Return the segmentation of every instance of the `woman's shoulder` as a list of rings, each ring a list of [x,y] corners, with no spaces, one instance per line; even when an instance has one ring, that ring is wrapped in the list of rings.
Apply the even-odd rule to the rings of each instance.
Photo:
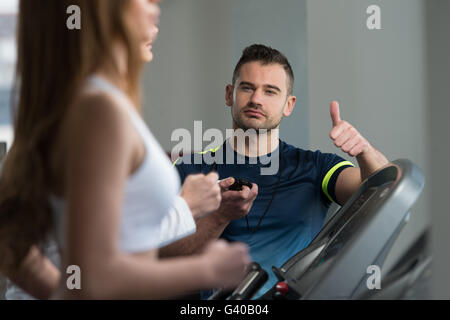
[[[106,124],[107,122],[118,124],[125,123],[128,118],[128,115],[121,101],[116,98],[113,94],[99,90],[92,89],[88,89],[80,92],[74,100],[69,110],[68,116],[70,121],[82,121],[83,123],[86,121],[98,121]]]
[[[63,127],[66,144],[68,146],[90,145],[92,149],[98,148],[104,150],[108,149],[113,153],[131,154],[135,152],[136,142],[136,135],[131,124],[128,112],[121,101],[109,93],[96,90],[87,90],[80,93],[72,103],[65,117]]]

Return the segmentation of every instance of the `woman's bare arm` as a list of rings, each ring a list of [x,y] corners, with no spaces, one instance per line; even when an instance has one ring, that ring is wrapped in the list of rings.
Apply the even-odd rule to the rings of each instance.
[[[136,147],[136,137],[125,110],[111,98],[93,95],[85,98],[74,106],[69,125],[68,143],[70,151],[68,155],[66,195],[68,213],[65,227],[67,251],[65,265],[78,265],[81,270],[82,289],[77,292],[71,292],[71,296],[86,298],[164,298],[180,295],[190,291],[226,284],[237,284],[244,274],[243,267],[248,261],[246,247],[239,245],[216,244],[209,252],[209,256],[195,256],[187,258],[158,261],[155,255],[144,255],[122,254],[118,249],[119,230],[124,189],[126,181],[132,170]]]

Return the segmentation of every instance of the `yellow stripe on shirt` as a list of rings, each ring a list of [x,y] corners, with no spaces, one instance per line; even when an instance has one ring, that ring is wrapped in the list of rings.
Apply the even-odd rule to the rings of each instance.
[[[331,202],[335,202],[334,201],[331,197],[328,192],[328,184],[333,174],[341,167],[347,165],[351,165],[349,166],[355,167],[354,164],[349,161],[344,161],[337,164],[328,171],[324,178],[322,182],[322,190]]]
[[[218,146],[218,147],[211,149],[196,153],[199,154],[203,155],[209,152],[214,153],[218,151],[222,146],[223,145]],[[180,157],[176,159],[172,164],[174,167],[176,164],[180,159]]]

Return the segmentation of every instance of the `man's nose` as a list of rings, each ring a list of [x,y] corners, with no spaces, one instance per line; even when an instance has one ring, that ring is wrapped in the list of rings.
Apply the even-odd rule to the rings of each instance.
[[[263,97],[263,92],[260,90],[254,90],[254,91],[251,97],[251,103],[255,105],[262,105]]]

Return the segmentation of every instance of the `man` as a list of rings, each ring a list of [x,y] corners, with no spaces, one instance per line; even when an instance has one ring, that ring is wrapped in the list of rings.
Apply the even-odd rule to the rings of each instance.
[[[203,152],[199,162],[198,155],[181,159],[176,165],[182,180],[191,174],[216,170],[221,178],[222,200],[219,210],[208,216],[197,220],[197,229],[196,233],[161,250],[160,256],[198,253],[208,241],[220,237],[232,241],[240,241],[249,244],[252,259],[260,264],[269,274],[269,279],[256,297],[268,290],[277,282],[271,270],[272,266],[279,267],[293,255],[307,246],[322,227],[329,206],[333,202],[343,205],[357,189],[363,180],[388,162],[354,127],[340,118],[339,103],[331,102],[330,111],[332,126],[330,137],[336,146],[357,159],[360,168],[355,168],[353,164],[334,154],[308,151],[291,146],[277,137],[282,118],[290,116],[295,106],[296,97],[292,95],[294,78],[291,66],[285,56],[278,51],[263,45],[253,45],[245,49],[235,69],[232,83],[226,87],[226,103],[231,109],[234,132],[253,132],[244,141],[244,145],[238,146],[239,134],[235,134],[221,146],[209,152]],[[245,185],[241,191],[228,190],[238,176],[253,182],[251,189]],[[264,169],[268,169],[267,158],[278,161],[274,174],[263,174]],[[206,161],[208,155],[213,155],[216,162]]]

